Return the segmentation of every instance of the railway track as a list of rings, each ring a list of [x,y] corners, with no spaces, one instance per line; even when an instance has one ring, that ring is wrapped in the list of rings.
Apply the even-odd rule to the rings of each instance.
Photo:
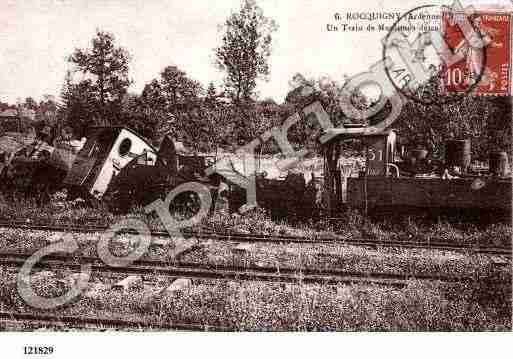
[[[124,330],[129,329],[152,330],[168,330],[191,331],[230,331],[229,328],[197,324],[179,323],[153,322],[137,320],[116,319],[92,317],[78,316],[52,315],[33,313],[0,312],[0,322],[5,323],[14,323],[26,326],[46,327],[50,328],[63,327],[67,330],[72,329],[97,329]]]
[[[206,280],[238,280],[295,283],[342,284],[371,284],[398,287],[405,287],[410,279],[425,280],[432,280],[450,282],[460,282],[471,281],[470,277],[418,274],[414,275],[399,273],[363,272],[354,272],[335,270],[296,269],[290,268],[228,266],[224,265],[220,266],[188,264],[171,265],[162,261],[148,260],[140,260],[127,267],[112,267],[105,264],[98,258],[84,256],[72,258],[58,255],[49,255],[43,260],[37,263],[36,268],[43,269],[52,269],[63,268],[79,271],[82,264],[90,264],[92,272],[105,273],[116,273],[145,276],[161,275],[171,277],[181,277]],[[21,268],[30,255],[28,254],[0,252],[0,266]]]
[[[331,244],[336,243],[376,248],[382,247],[387,248],[435,249],[436,250],[459,251],[469,251],[474,253],[512,257],[512,251],[511,247],[501,247],[481,246],[443,241],[425,241],[427,242],[392,240],[382,241],[362,239],[344,239],[333,237],[305,238],[307,237],[251,234],[227,233],[222,233],[210,231],[197,231],[183,230],[183,236],[187,238],[209,239],[213,240],[224,241],[274,243],[325,244]],[[57,224],[27,224],[26,222],[14,221],[0,221],[0,227],[33,230],[39,230],[63,232],[94,233],[107,231],[109,227],[105,226],[90,225],[84,226]],[[171,237],[166,231],[151,231],[151,235],[157,237]],[[126,230],[119,233],[137,233],[131,230]]]

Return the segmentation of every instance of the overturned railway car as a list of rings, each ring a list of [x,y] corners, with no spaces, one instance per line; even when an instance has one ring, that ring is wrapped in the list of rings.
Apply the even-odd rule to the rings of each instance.
[[[107,189],[110,182],[125,166],[135,158],[142,159],[147,163],[156,163],[156,151],[150,143],[133,131],[124,127],[96,127],[91,130],[87,137],[79,141],[59,141],[53,145],[37,137],[33,134],[21,133],[8,133],[0,138],[0,175],[2,179],[2,191],[8,194],[16,192],[41,199],[48,199],[51,194],[63,188],[68,188],[68,198],[73,199],[79,197],[92,201],[101,199]]]
[[[71,199],[81,196],[99,199],[105,194],[112,179],[119,174],[123,168],[136,158],[148,164],[156,164],[157,152],[151,144],[133,131],[125,127],[97,127],[91,131],[84,146],[76,156],[63,182],[68,189]]]

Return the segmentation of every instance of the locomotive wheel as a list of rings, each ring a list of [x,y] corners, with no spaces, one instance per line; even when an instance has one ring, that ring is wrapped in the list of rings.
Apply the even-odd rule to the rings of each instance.
[[[184,192],[177,195],[173,200],[170,205],[170,211],[182,215],[188,219],[192,217],[198,213],[201,207],[201,200],[195,192]]]

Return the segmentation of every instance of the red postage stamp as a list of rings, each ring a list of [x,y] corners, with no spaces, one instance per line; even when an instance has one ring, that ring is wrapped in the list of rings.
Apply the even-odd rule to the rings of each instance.
[[[448,46],[455,52],[464,55],[460,61],[445,67],[442,79],[443,93],[462,93],[467,92],[471,89],[473,93],[479,95],[510,96],[512,92],[512,12],[488,11],[481,10],[468,15],[444,13],[442,17],[442,25],[444,38]],[[483,46],[480,48],[471,46],[454,17],[456,16],[466,16],[474,31],[480,36]]]

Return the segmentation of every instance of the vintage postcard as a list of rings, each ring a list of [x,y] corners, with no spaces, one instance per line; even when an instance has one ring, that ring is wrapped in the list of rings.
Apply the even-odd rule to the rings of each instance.
[[[142,347],[138,341],[163,335],[147,346],[157,350],[179,332],[202,332],[185,350],[207,350],[215,332],[298,333],[305,339],[327,332],[512,332],[512,208],[513,2],[508,0],[452,0],[421,3],[413,0],[323,1],[293,0],[190,0],[7,0],[0,4],[0,326],[0,346],[14,346],[13,357],[61,358],[121,355],[131,357]],[[99,332],[109,341],[115,334],[131,334],[122,345],[91,346],[77,353],[90,334]],[[267,350],[273,347],[257,341],[239,344],[239,355],[243,347]],[[464,348],[477,355],[477,343],[471,340]],[[77,340],[74,352],[65,334]]]

